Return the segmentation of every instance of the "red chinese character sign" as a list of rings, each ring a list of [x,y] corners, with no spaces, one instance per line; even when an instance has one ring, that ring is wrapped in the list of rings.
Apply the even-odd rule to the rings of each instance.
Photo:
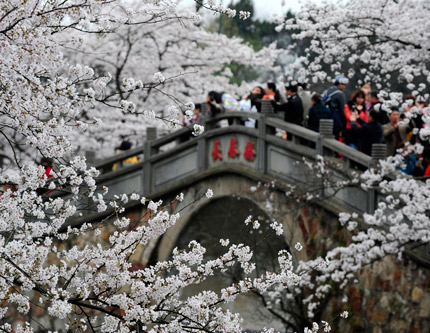
[[[253,161],[254,157],[256,154],[254,150],[254,143],[247,141],[247,143],[245,147],[244,156],[244,158],[250,161]]]
[[[211,154],[212,156],[212,160],[214,161],[218,160],[222,161],[222,149],[220,140],[216,140],[213,142],[213,146]],[[254,150],[254,146],[255,144],[248,140],[245,147],[244,153],[243,155],[245,159],[249,161],[253,161],[255,156],[256,156],[256,152]],[[235,158],[236,156],[240,156],[240,153],[237,147],[238,143],[237,139],[234,137],[230,139],[228,154],[229,158]]]
[[[235,158],[234,157],[239,155],[239,153],[237,149],[236,148],[237,142],[236,138],[233,137],[230,141],[230,145],[229,149],[228,154],[231,158]]]
[[[218,140],[217,139],[214,143],[213,149],[211,155],[212,153],[212,157],[213,161],[216,161],[217,159],[222,160],[221,152],[220,141]]]

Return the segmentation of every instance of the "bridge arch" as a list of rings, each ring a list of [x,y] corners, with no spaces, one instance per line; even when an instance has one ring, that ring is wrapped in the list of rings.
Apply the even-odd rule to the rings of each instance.
[[[216,259],[228,250],[219,243],[219,239],[229,239],[231,245],[242,243],[251,247],[253,251],[253,262],[257,266],[251,277],[261,275],[266,271],[277,271],[279,267],[277,260],[277,254],[281,249],[290,249],[285,238],[274,235],[269,226],[273,219],[270,212],[256,200],[243,194],[237,195],[224,194],[215,196],[211,200],[206,200],[186,216],[181,230],[176,236],[176,241],[171,245],[180,249],[187,249],[190,241],[195,240],[206,247],[205,260]],[[275,317],[263,306],[262,299],[257,294],[249,293],[240,296],[233,302],[222,306],[234,313],[240,313],[244,321],[244,329],[248,332],[256,332],[270,325],[275,327],[278,331],[286,332],[285,324]],[[245,277],[239,265],[235,265],[226,272],[215,271],[214,275],[210,276],[203,282],[185,288],[180,292],[183,298],[191,297],[207,290],[212,290],[218,293],[224,288],[232,285]],[[245,225],[244,221],[249,214],[260,222],[260,228],[256,231],[249,225]],[[164,248],[169,253],[173,250]]]
[[[178,222],[165,233],[159,242],[156,251],[157,260],[167,260],[170,256],[174,247],[188,244],[185,242],[181,242],[180,238],[187,233],[187,228],[197,220],[202,219],[206,210],[215,211],[217,206],[223,209],[229,205],[235,205],[235,212],[239,212],[233,225],[243,227],[246,216],[251,215],[260,222],[262,228],[267,228],[271,222],[276,221],[282,224],[284,231],[282,242],[286,245],[283,247],[291,250],[297,242],[305,244],[311,239],[317,238],[322,227],[337,228],[337,216],[315,204],[300,204],[286,196],[284,188],[287,184],[260,181],[242,172],[232,172],[222,173],[206,177],[184,191],[185,200],[181,203],[172,206],[172,213],[180,212],[181,216]],[[311,257],[314,253],[296,252],[292,251],[295,260],[305,260]],[[209,200],[204,197],[190,205],[186,204],[201,197],[209,187],[214,191],[214,197]],[[215,232],[213,233],[222,238],[231,238]],[[215,218],[211,223],[216,223]],[[239,237],[235,240],[240,242]],[[196,223],[203,226],[201,222]],[[264,229],[263,233],[268,230]]]

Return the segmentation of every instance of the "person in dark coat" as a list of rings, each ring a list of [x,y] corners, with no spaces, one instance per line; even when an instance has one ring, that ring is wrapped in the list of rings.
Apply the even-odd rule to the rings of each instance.
[[[312,97],[312,106],[309,110],[308,114],[307,127],[312,130],[319,133],[319,129],[320,119],[332,119],[331,111],[329,109],[326,105],[322,103],[321,95],[317,93],[315,93]]]
[[[222,93],[219,93],[215,91],[210,91],[208,94],[206,102],[208,111],[210,116],[213,117],[219,114],[220,113],[224,112],[224,109],[222,101]]]
[[[302,126],[303,122],[303,106],[301,98],[297,94],[298,89],[298,85],[289,85],[284,88],[286,88],[287,102],[282,104],[277,103],[272,99],[272,104],[274,108],[275,112],[280,111],[284,111],[285,113],[284,120],[291,123]]]
[[[374,110],[378,112],[379,112],[378,118],[378,122],[382,125],[389,123],[390,121],[388,114],[384,109],[383,111],[383,105],[382,101],[380,101],[378,96],[378,92],[374,91],[373,90],[370,94],[370,100],[371,106],[369,110],[370,111]]]
[[[383,133],[382,127],[379,121],[379,112],[373,110],[368,113],[368,123],[361,119],[357,111],[352,112],[350,117],[351,121],[351,128],[356,132],[358,139],[358,149],[362,152],[370,156],[372,152],[372,144],[382,143]],[[357,126],[357,123],[359,123],[361,127]]]
[[[328,106],[332,114],[333,124],[333,133],[335,136],[336,140],[340,140],[341,136],[341,131],[345,128],[346,120],[344,111],[346,100],[343,90],[344,91],[348,83],[348,79],[345,76],[340,75],[335,76],[334,85],[329,88],[323,92],[322,97],[323,102]]]

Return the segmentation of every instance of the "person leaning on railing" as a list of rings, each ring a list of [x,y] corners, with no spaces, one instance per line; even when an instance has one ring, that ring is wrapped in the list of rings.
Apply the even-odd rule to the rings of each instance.
[[[357,134],[358,140],[358,149],[362,152],[372,157],[372,144],[381,143],[383,136],[382,126],[379,122],[379,112],[373,110],[368,113],[368,123],[361,119],[357,111],[353,111],[350,117],[352,130]],[[361,125],[361,127],[357,126],[356,121]]]
[[[307,128],[308,128],[316,132],[319,132],[320,124],[320,119],[332,119],[331,113],[327,106],[322,102],[321,95],[317,93],[315,93],[312,97],[312,107],[309,109],[307,123]]]
[[[298,88],[297,84],[289,84],[284,88],[286,89],[287,101],[286,103],[281,104],[272,99],[272,104],[276,113],[278,111],[285,111],[284,120],[287,122],[302,126],[303,124],[303,106],[301,98],[297,95]]]
[[[298,94],[298,85],[295,83],[290,83],[285,86],[287,99],[287,102],[280,104],[279,102],[275,102],[274,97],[272,100],[272,105],[275,112],[284,111],[284,121],[295,124],[303,127],[303,106],[302,101]],[[286,132],[283,137],[285,139],[291,140],[291,139]]]
[[[120,146],[119,146],[115,148],[116,152],[117,156],[118,155],[128,150],[132,147],[132,144],[128,141],[122,141]],[[120,165],[123,166],[129,164],[134,164],[138,163],[138,160],[137,156],[132,156],[120,162]],[[116,163],[114,163],[112,167],[112,170],[115,171],[118,169],[118,164]]]
[[[241,111],[250,112],[261,112],[261,100],[264,95],[264,89],[259,86],[255,86],[251,91],[251,92],[243,96],[239,103]],[[258,128],[258,122],[252,118],[248,118],[244,120],[245,126],[253,128]]]

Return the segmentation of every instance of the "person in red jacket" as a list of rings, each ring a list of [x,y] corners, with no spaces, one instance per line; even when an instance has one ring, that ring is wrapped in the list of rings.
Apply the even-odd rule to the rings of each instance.
[[[366,95],[364,91],[360,90],[356,90],[352,95],[350,100],[345,106],[344,112],[346,120],[346,124],[342,134],[344,139],[344,143],[356,149],[357,149],[358,145],[358,139],[356,131],[353,131],[351,127],[351,113],[357,111],[359,116],[364,122],[368,123],[368,113],[366,109],[365,102]],[[359,127],[361,126],[358,122],[357,125]]]
[[[48,159],[46,158],[42,158],[39,164],[39,165],[44,167],[45,169],[44,175],[41,177],[49,179],[52,178],[53,178],[52,169],[52,167],[51,167]],[[45,188],[38,188],[36,192],[40,195],[42,195],[54,192]]]

